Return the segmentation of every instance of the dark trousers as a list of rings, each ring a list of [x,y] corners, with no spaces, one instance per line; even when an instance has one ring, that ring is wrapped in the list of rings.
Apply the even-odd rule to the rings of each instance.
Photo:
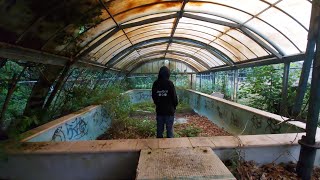
[[[173,130],[174,116],[167,116],[157,115],[156,119],[157,121],[157,138],[163,138],[164,126],[164,125],[166,126],[167,138],[172,138],[174,137]]]

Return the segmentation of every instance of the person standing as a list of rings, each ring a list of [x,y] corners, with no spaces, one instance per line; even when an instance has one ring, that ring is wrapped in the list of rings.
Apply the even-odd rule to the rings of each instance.
[[[164,126],[166,126],[167,136],[167,138],[172,138],[174,137],[173,130],[174,116],[177,105],[178,105],[178,101],[174,84],[169,79],[170,75],[170,71],[166,66],[162,66],[159,71],[158,78],[153,84],[152,89],[152,97],[153,101],[156,106],[156,110],[157,130],[157,138],[163,138]]]

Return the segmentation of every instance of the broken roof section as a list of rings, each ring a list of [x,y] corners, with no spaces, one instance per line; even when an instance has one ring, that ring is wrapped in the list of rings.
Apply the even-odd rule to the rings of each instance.
[[[53,0],[49,2],[38,0],[25,1],[21,0],[13,1],[8,0],[0,2],[2,15],[9,18],[0,18],[0,41],[7,43],[44,51],[51,53],[68,57],[72,56],[87,61],[99,63],[109,67],[130,71],[138,63],[151,61],[155,59],[172,59],[191,65],[198,71],[203,71],[216,67],[227,65],[231,66],[237,63],[263,57],[273,56],[279,58],[304,52],[306,48],[311,11],[311,1],[305,0],[189,0],[180,1],[168,0],[87,0],[78,1],[74,0],[66,1]]]

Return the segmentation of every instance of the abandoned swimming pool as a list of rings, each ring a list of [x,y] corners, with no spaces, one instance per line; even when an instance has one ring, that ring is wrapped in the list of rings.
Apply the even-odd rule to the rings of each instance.
[[[186,98],[191,108],[198,114],[206,117],[215,124],[233,134],[233,136],[199,137],[165,139],[133,139],[111,140],[94,140],[111,125],[112,121],[108,114],[100,105],[90,106],[79,111],[60,118],[30,131],[25,134],[23,146],[12,152],[7,162],[0,164],[0,168],[5,170],[0,173],[0,178],[22,178],[26,175],[31,178],[44,178],[49,176],[53,178],[72,178],[76,177],[97,179],[102,178],[118,178],[127,179],[135,176],[141,149],[157,149],[199,147],[210,147],[222,161],[229,158],[240,149],[245,155],[245,160],[253,160],[259,163],[268,163],[276,158],[276,163],[294,161],[298,158],[300,147],[296,141],[303,135],[305,125],[300,122],[280,123],[286,120],[280,116],[201,93],[196,91],[188,90],[181,96]],[[150,90],[131,90],[126,92],[132,103],[139,103],[151,100]],[[319,155],[317,155],[315,164],[319,164]],[[66,173],[62,174],[57,173],[63,168]],[[39,172],[31,176],[29,172]],[[31,167],[27,164],[35,164]],[[278,158],[279,154],[283,155]]]

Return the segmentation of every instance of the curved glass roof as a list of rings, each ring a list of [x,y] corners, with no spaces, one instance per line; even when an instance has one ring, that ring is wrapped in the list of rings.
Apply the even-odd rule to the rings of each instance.
[[[11,18],[0,18],[0,41],[68,57],[72,56],[82,60],[99,63],[107,67],[130,71],[139,64],[162,59],[170,59],[185,63],[198,71],[203,71],[216,67],[227,65],[231,66],[237,63],[264,57],[274,56],[280,59],[285,56],[303,53],[306,48],[312,2],[307,0],[183,0],[87,0],[80,1],[72,0],[67,2],[56,0],[48,2],[38,0],[18,1],[1,1],[0,4],[2,8],[0,12]]]

